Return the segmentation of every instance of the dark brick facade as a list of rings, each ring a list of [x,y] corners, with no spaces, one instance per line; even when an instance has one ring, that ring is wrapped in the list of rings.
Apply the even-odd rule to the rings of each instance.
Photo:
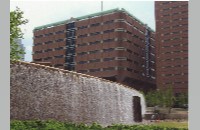
[[[144,90],[155,89],[155,33],[146,25],[133,16],[123,9],[122,10],[117,9],[110,11],[97,13],[92,15],[79,18],[74,18],[73,21],[64,22],[62,25],[54,25],[50,28],[45,27],[34,30],[34,47],[33,62],[51,62],[52,66],[70,70],[74,70],[78,72],[87,74],[107,79],[125,84],[140,90]],[[74,29],[69,28],[70,24],[73,24]],[[43,52],[49,49],[53,49],[48,52]],[[49,36],[48,33],[53,33],[53,35]],[[62,33],[56,34],[60,31],[64,31]],[[60,50],[56,50],[55,48],[61,48]],[[48,45],[48,41],[53,41],[51,42]],[[38,45],[39,42],[42,45]],[[52,59],[48,57],[53,57]],[[36,52],[39,51],[40,53]]]
[[[173,2],[167,1],[156,1],[155,3],[156,25],[156,59],[157,57],[156,66],[156,75],[157,87],[159,88],[166,87],[170,85],[172,85],[174,89],[174,92],[177,93],[188,92],[188,2],[186,1]]]

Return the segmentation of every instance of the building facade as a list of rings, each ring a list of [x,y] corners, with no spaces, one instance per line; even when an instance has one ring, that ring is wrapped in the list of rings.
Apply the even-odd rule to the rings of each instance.
[[[34,29],[33,62],[49,62],[52,66],[87,74],[103,78],[130,86],[140,90],[144,90],[155,89],[155,32],[145,24],[132,15],[124,9],[113,9],[111,10],[105,11],[97,13],[76,18],[72,18],[68,20],[42,26],[38,27]]]
[[[172,86],[176,95],[177,94],[184,92],[188,93],[188,1],[156,1],[155,4],[156,27],[156,77],[157,87],[158,89],[169,86]]]

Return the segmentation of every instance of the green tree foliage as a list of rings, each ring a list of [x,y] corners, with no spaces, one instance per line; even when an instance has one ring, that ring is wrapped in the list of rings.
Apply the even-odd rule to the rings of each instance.
[[[23,38],[23,34],[20,28],[20,25],[26,24],[28,21],[28,20],[23,18],[23,11],[22,11],[17,7],[15,10],[10,12],[10,59],[13,60],[19,60],[21,58],[20,55],[21,54],[25,54],[24,50],[20,48],[19,49],[19,45],[16,42],[15,40],[19,38]]]
[[[174,104],[175,98],[173,93],[172,86],[169,86],[164,89],[155,91],[151,91],[146,94],[145,97],[147,104],[147,106],[153,107],[157,106],[170,108],[169,109],[169,114],[170,112],[170,111]]]

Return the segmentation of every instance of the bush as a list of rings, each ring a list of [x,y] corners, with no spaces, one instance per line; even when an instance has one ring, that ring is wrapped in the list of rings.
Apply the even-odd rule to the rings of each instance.
[[[47,121],[41,121],[37,120],[33,121],[21,121],[13,120],[15,121],[11,121],[11,130],[189,130],[185,128],[178,128],[168,127],[149,125],[125,125],[119,124],[108,126],[104,128],[100,125],[96,123],[94,123],[90,126],[88,126],[84,124],[77,124],[62,122],[55,121],[51,120]]]

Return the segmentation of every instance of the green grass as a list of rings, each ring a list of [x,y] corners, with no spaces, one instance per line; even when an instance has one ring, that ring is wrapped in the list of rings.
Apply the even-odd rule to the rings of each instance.
[[[161,121],[159,122],[155,122],[153,125],[165,127],[169,127],[182,128],[188,128],[188,122],[187,121],[183,122],[173,121]]]

